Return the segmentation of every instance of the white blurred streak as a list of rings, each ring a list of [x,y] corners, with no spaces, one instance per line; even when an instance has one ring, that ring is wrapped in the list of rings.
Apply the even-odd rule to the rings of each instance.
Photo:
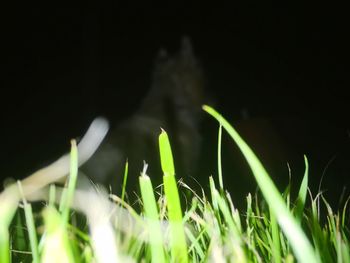
[[[107,198],[106,200],[106,195],[99,194],[92,190],[84,193],[84,198],[77,198],[76,201],[77,201],[75,205],[86,214],[89,224],[90,232],[92,241],[92,245],[98,262],[103,263],[116,262],[120,262],[119,257],[118,248],[113,228],[111,223],[110,216],[111,206]]]
[[[124,208],[109,200],[107,193],[97,190],[90,186],[87,190],[75,189],[73,202],[71,203],[72,208],[86,215],[90,231],[92,244],[97,261],[102,263],[117,262],[133,262],[133,260],[125,255],[122,255],[118,250],[118,244],[112,222],[116,221],[116,217],[118,217],[118,225],[115,226],[118,230],[138,238],[142,232],[144,232],[143,226]],[[49,187],[44,188],[28,197],[30,201],[48,200],[49,196]],[[57,186],[56,191],[55,202],[60,203],[63,188]]]
[[[39,192],[41,189],[50,184],[62,180],[65,176],[69,174],[70,168],[70,154],[66,154],[50,165],[39,170],[21,181],[24,197],[28,196],[31,194]],[[99,117],[94,120],[79,144],[78,143],[79,161],[78,165],[80,166],[86,162],[93,154],[101,143],[108,131],[109,127],[108,121],[106,119]],[[17,188],[15,185],[11,185],[4,190],[0,195],[0,213],[4,209],[15,204],[14,209],[21,198]]]

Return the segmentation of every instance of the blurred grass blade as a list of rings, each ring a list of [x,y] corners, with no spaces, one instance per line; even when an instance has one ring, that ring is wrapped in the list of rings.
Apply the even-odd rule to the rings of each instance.
[[[20,181],[18,181],[18,187],[22,196],[22,200],[25,214],[26,225],[28,230],[30,244],[32,255],[33,261],[31,262],[38,263],[40,262],[38,247],[38,242],[35,225],[34,222],[34,218],[31,204],[28,203],[23,194],[22,186],[21,185]]]
[[[222,161],[221,155],[222,135],[222,126],[220,123],[219,127],[218,136],[218,158],[217,156],[218,164],[218,172],[219,184],[220,190],[222,193],[224,188],[223,186],[222,169]]]
[[[276,219],[276,217],[272,211],[271,213],[271,207],[270,210],[270,221],[272,236],[272,252],[273,258],[275,263],[281,263],[281,251],[280,238],[278,225]]]
[[[123,183],[122,188],[122,192],[121,197],[122,201],[124,201],[126,186],[128,174],[128,160],[126,160],[124,171]]]
[[[296,202],[296,206],[295,215],[298,222],[301,223],[302,218],[306,200],[307,195],[308,179],[309,167],[307,158],[304,154],[305,169],[304,176],[299,190],[298,197]]]
[[[302,230],[287,208],[282,197],[260,161],[250,148],[231,125],[217,112],[212,108],[206,105],[202,108],[217,120],[229,134],[236,143],[246,159],[260,188],[263,195],[276,218],[282,230],[290,242],[296,256],[299,262],[309,263],[320,262],[311,244]]]
[[[0,222],[0,262],[5,263],[9,263],[10,261],[10,252],[9,235],[8,226],[2,222]],[[2,220],[1,217],[0,220]]]
[[[3,191],[0,195],[0,262],[5,263],[10,262],[10,244],[9,227],[14,216],[17,210],[19,199],[19,195],[18,190],[16,184],[12,184]]]
[[[74,193],[76,185],[78,173],[78,154],[77,145],[75,140],[71,140],[71,144],[70,165],[70,175],[69,177],[67,190],[64,192],[66,195],[64,199],[62,213],[62,217],[64,221],[65,224],[67,224],[69,219],[69,214],[71,205],[74,197]]]
[[[147,164],[145,164],[144,169],[141,176],[139,177],[139,181],[142,199],[143,203],[143,207],[147,221],[151,253],[152,262],[158,262],[160,263],[165,262],[165,258],[163,244],[162,234],[161,227],[159,219],[159,215],[157,207],[157,203],[154,194],[152,184],[150,178],[146,174]]]
[[[175,262],[188,262],[187,247],[184,228],[182,220],[182,213],[179,195],[176,181],[175,176],[175,172],[173,158],[170,144],[168,136],[166,132],[162,130],[159,136],[159,144],[161,164],[162,169],[164,174],[163,178],[164,186],[164,191],[167,202],[168,215],[170,228],[170,240],[172,257]]]
[[[49,263],[74,262],[73,254],[69,243],[68,234],[65,227],[62,217],[54,207],[48,206],[43,212],[46,233],[42,256],[42,263]]]

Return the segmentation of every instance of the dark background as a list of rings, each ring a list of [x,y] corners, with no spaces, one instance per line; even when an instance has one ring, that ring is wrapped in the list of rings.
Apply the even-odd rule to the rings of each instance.
[[[311,186],[316,189],[324,173],[323,189],[328,189],[331,196],[338,200],[344,187],[349,183],[350,149],[349,129],[350,125],[347,90],[349,86],[347,53],[348,20],[345,7],[318,4],[314,6],[254,4],[206,5],[199,1],[195,3],[159,5],[132,2],[129,6],[117,4],[61,7],[55,6],[8,6],[1,8],[1,47],[3,69],[1,73],[1,177],[22,177],[53,160],[69,149],[69,139],[83,134],[93,118],[101,114],[109,118],[113,125],[132,114],[150,87],[153,62],[157,51],[163,47],[173,52],[178,50],[181,37],[186,34],[191,38],[195,53],[201,61],[207,76],[209,94],[216,108],[233,123],[244,123],[244,113],[248,113],[252,133],[259,133],[259,125],[255,126],[254,120],[267,120],[287,147],[291,168],[295,170],[297,185],[302,174],[304,152],[309,157]],[[207,139],[215,144],[217,128],[216,123],[209,118]],[[211,169],[206,176],[217,172]],[[274,138],[266,138],[265,144]],[[273,145],[267,151],[275,151]]]

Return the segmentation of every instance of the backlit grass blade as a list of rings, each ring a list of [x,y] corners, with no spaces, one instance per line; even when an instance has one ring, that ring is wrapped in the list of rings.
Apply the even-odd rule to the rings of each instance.
[[[0,262],[5,263],[10,262],[10,244],[9,227],[12,220],[17,210],[18,205],[19,197],[18,189],[16,184],[12,184],[3,191],[0,195]]]
[[[167,134],[165,130],[161,129],[161,133],[159,136],[159,141],[160,157],[161,165],[164,175],[168,175],[175,176],[175,171],[173,157],[170,142]]]
[[[50,206],[44,209],[43,215],[45,224],[45,235],[43,251],[42,256],[42,263],[53,263],[70,262],[74,262],[73,254],[69,243],[68,234],[66,230],[65,225],[63,222],[63,218],[55,208]]]
[[[31,250],[32,254],[32,258],[34,263],[39,263],[40,258],[39,260],[38,242],[35,225],[34,222],[34,218],[31,204],[29,204],[23,195],[22,187],[20,181],[18,181],[18,187],[22,196],[23,208],[24,208],[26,225],[28,230],[30,245]]]
[[[2,262],[6,263],[10,262],[10,252],[9,235],[8,226],[2,222],[0,222],[0,262]]]
[[[124,201],[126,186],[128,174],[128,160],[126,160],[124,171],[123,183],[122,188],[122,192],[121,197],[122,201]]]
[[[150,178],[146,174],[147,164],[145,164],[144,169],[141,176],[139,177],[139,181],[142,199],[143,203],[143,207],[147,222],[149,236],[149,240],[151,249],[151,254],[152,262],[158,262],[160,263],[165,262],[165,258],[163,244],[162,234],[157,205],[152,185]]]
[[[163,173],[164,191],[167,202],[167,206],[170,230],[170,237],[171,251],[172,257],[174,262],[188,262],[187,247],[184,228],[182,220],[183,219],[179,195],[176,181],[175,176],[175,172],[173,158],[170,144],[168,136],[166,132],[162,130],[159,136],[159,144],[161,164],[162,169]]]
[[[202,107],[206,112],[213,116],[223,127],[236,143],[246,159],[260,188],[263,195],[275,216],[282,230],[290,242],[292,247],[299,262],[311,263],[314,262],[320,262],[311,244],[302,230],[286,206],[282,197],[260,161],[250,148],[231,125],[217,112],[212,108],[206,105]]]
[[[223,192],[223,186],[222,169],[221,154],[222,134],[222,125],[219,125],[218,140],[218,173],[219,183],[220,191]]]
[[[280,240],[279,229],[278,225],[276,221],[276,217],[273,212],[270,211],[270,222],[271,226],[272,242],[271,246],[273,258],[275,263],[281,263],[281,249]]]
[[[302,219],[303,213],[304,208],[306,200],[308,183],[308,175],[309,167],[307,158],[304,154],[305,170],[304,175],[299,191],[297,200],[296,205],[295,215],[298,222],[300,223]]]
[[[69,177],[67,190],[64,193],[64,197],[62,205],[62,216],[65,223],[66,224],[68,224],[70,207],[72,203],[74,197],[74,193],[76,185],[78,173],[78,152],[76,142],[75,140],[72,140],[71,143],[70,165],[70,175]]]

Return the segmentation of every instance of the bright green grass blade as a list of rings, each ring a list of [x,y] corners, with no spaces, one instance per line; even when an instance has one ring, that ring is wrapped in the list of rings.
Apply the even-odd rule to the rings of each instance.
[[[169,139],[167,133],[162,129],[161,133],[159,136],[159,141],[160,157],[162,170],[165,176],[166,175],[170,175],[175,176],[175,170],[174,165],[172,152]]]
[[[0,223],[0,262],[6,263],[10,262],[10,250],[9,237],[9,233],[7,225],[1,222]]]
[[[152,184],[150,178],[146,174],[146,168],[144,168],[143,174],[139,177],[139,181],[144,212],[147,220],[148,229],[149,235],[149,239],[151,250],[151,254],[152,262],[156,263],[157,262],[161,263],[165,262],[165,258],[163,244],[162,234],[161,227],[159,219],[159,215],[157,207],[157,203],[154,194]]]
[[[295,216],[297,221],[300,223],[301,223],[302,218],[305,204],[307,195],[308,179],[309,167],[307,158],[304,154],[305,169],[304,176],[300,187],[296,204]]]
[[[164,191],[167,202],[167,206],[170,229],[170,233],[171,241],[170,239],[172,257],[174,261],[179,262],[188,262],[187,247],[184,228],[182,218],[183,220],[179,195],[175,177],[175,172],[172,153],[170,144],[167,133],[163,129],[159,137],[159,144],[161,164],[162,169],[164,174],[163,178],[164,186]]]
[[[290,242],[298,261],[307,263],[320,262],[311,244],[302,230],[287,208],[282,197],[260,161],[250,148],[231,125],[217,112],[212,108],[206,105],[202,107],[206,112],[213,116],[225,129],[237,144],[247,161],[259,186],[264,197],[271,208],[271,210],[275,215],[278,222],[282,230]]]

